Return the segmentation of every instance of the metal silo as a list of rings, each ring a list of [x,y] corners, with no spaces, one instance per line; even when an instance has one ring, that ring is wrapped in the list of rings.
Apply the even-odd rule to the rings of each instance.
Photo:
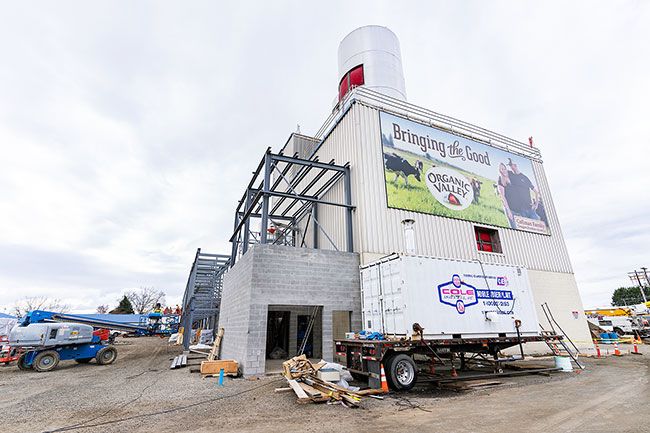
[[[407,101],[399,40],[389,28],[373,25],[358,28],[351,32],[341,41],[338,51],[339,91],[339,100],[353,87],[363,85],[375,91],[400,100]]]

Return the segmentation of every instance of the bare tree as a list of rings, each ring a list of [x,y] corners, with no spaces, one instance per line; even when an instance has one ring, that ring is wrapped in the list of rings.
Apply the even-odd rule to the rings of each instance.
[[[109,309],[109,306],[107,305],[99,305],[96,310],[98,314],[107,314]]]
[[[19,301],[14,306],[14,312],[18,317],[22,317],[31,310],[42,310],[58,312],[67,312],[70,310],[70,306],[62,303],[61,299],[53,299],[46,296],[39,296],[35,297],[26,297]]]
[[[140,314],[147,313],[154,309],[155,305],[158,303],[165,304],[165,294],[162,290],[157,290],[153,287],[140,287],[139,291],[131,291],[126,293],[126,296],[132,304],[135,313]]]

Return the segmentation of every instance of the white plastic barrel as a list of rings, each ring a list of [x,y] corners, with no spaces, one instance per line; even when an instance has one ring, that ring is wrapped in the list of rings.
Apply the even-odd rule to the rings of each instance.
[[[573,370],[570,357],[562,356],[555,356],[555,364],[556,368],[560,368],[562,372],[569,372],[573,371]]]

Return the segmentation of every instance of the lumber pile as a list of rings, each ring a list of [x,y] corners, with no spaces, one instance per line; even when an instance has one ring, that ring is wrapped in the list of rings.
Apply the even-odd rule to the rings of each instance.
[[[286,361],[283,364],[283,374],[288,383],[289,388],[278,388],[274,392],[283,392],[291,390],[296,394],[298,404],[332,402],[341,404],[347,407],[353,408],[358,407],[364,396],[371,396],[378,399],[377,395],[384,392],[380,389],[372,389],[353,391],[338,385],[335,383],[325,381],[317,377],[318,370],[323,367],[325,363],[312,364],[304,354]]]

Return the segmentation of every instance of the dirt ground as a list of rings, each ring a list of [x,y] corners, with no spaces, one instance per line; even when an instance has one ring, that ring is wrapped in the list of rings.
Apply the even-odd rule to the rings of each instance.
[[[112,366],[78,365],[73,362],[62,362],[56,370],[48,373],[22,372],[14,366],[0,367],[0,409],[3,432],[215,432],[299,432],[344,431],[439,432],[650,432],[650,422],[647,417],[650,400],[649,370],[650,364],[650,346],[643,346],[644,356],[627,355],[619,358],[585,359],[587,369],[578,373],[556,373],[549,377],[527,376],[500,379],[503,383],[497,387],[458,393],[438,390],[426,385],[418,386],[414,392],[387,396],[384,400],[364,399],[360,409],[349,409],[340,405],[316,404],[298,405],[292,393],[273,393],[274,388],[286,385],[278,375],[257,380],[227,379],[224,388],[218,387],[215,378],[204,379],[187,369],[169,370],[170,359],[180,351],[155,338],[118,340],[119,358]]]

